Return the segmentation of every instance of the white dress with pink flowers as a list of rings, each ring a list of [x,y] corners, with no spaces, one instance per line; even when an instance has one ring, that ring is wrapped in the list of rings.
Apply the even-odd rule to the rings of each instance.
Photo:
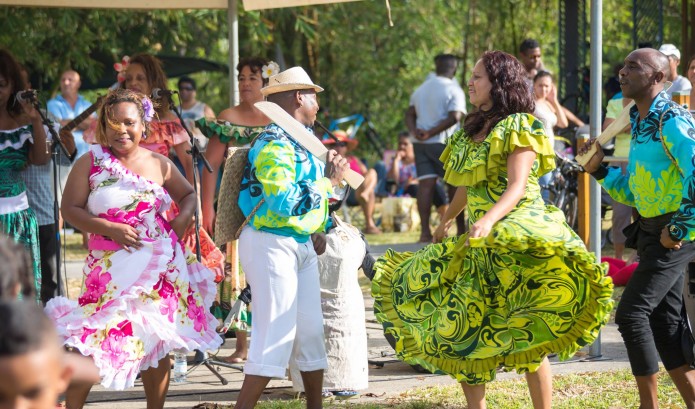
[[[182,246],[169,224],[162,216],[172,203],[172,199],[163,187],[129,171],[107,149],[93,144],[90,152],[93,159],[89,180],[91,190],[86,209],[92,214],[111,221],[129,224],[139,231],[143,247],[132,252],[124,251],[116,243],[105,237],[92,234],[89,241],[89,253],[84,266],[84,291],[76,301],[61,297],[50,300],[45,311],[54,319],[65,344],[76,348],[84,355],[92,356],[100,370],[102,385],[108,388],[121,389],[133,386],[138,372],[158,365],[158,361],[174,349],[205,350],[218,348],[222,340],[215,330],[217,321],[208,310],[215,298],[214,274],[196,261],[195,257]]]

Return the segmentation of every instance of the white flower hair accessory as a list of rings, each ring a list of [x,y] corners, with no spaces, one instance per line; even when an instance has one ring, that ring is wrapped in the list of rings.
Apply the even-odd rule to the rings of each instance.
[[[262,78],[267,79],[274,75],[278,74],[280,72],[280,68],[278,64],[274,61],[270,61],[267,65],[263,65],[262,70]]]

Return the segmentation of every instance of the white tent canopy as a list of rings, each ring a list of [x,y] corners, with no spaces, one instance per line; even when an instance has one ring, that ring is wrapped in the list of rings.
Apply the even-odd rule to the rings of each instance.
[[[29,7],[86,8],[137,9],[144,10],[167,9],[228,9],[229,0],[198,0],[193,3],[189,0],[123,0],[116,2],[105,0],[0,0],[0,5],[24,6]],[[358,0],[243,0],[244,10],[253,10],[302,6],[353,1]]]

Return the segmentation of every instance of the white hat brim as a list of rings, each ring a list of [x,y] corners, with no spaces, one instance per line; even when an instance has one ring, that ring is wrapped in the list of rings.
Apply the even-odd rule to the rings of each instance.
[[[265,87],[264,86],[261,90],[262,95],[265,96],[281,92],[295,90],[312,89],[318,93],[323,91],[324,89],[319,86],[314,84],[298,83],[285,83],[281,84],[270,85]]]

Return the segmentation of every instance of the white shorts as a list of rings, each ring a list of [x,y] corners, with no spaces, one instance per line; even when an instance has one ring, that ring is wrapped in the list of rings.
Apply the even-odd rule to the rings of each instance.
[[[327,369],[317,257],[310,239],[307,243],[299,243],[293,238],[255,230],[248,226],[243,229],[239,241],[239,250],[241,266],[251,290],[253,303],[252,332],[247,362],[244,367],[244,374],[283,379],[291,358],[302,373]]]

